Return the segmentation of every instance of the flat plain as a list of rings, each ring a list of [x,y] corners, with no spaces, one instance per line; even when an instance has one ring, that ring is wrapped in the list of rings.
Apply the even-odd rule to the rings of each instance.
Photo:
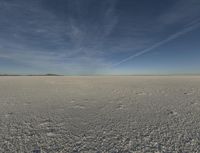
[[[40,153],[69,153],[73,152],[94,153],[141,153],[145,152],[166,153],[194,153],[200,152],[200,77],[196,76],[92,76],[73,77],[65,76],[52,76],[48,77],[42,76],[5,76],[0,77],[0,152],[5,153],[27,152]]]

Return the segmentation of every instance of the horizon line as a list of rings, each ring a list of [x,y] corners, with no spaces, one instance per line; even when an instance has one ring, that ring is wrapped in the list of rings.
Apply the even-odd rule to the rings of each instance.
[[[15,73],[11,74],[5,73],[0,73],[0,76],[200,76],[200,73],[171,73],[155,74],[54,74],[50,73],[40,74],[41,73],[37,74],[20,74],[16,73],[15,75]]]

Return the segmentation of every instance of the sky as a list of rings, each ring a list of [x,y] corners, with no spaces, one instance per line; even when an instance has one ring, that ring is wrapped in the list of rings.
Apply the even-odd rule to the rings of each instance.
[[[200,1],[198,0],[133,0],[0,0],[0,73],[17,74],[35,74],[54,73],[68,75],[99,75],[112,74],[116,75],[147,74],[200,74]]]

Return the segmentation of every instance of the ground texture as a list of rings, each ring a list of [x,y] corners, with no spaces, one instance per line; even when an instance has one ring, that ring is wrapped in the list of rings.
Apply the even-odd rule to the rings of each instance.
[[[40,153],[71,153],[75,152],[88,153],[141,153],[145,152],[166,153],[191,153],[200,152],[200,77],[166,76],[145,76],[141,77],[137,76],[120,76],[82,77],[21,77],[23,76],[16,77],[0,77],[0,152],[5,153],[27,152]]]

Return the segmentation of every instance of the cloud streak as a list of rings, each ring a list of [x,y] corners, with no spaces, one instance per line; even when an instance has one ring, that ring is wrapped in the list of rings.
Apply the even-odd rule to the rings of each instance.
[[[196,19],[198,20],[195,20],[190,23],[182,30],[169,36],[169,37],[155,44],[150,47],[145,49],[130,56],[112,65],[111,68],[114,67],[118,66],[128,61],[133,59],[146,53],[150,52],[159,47],[177,38],[181,36],[198,28],[199,28],[200,24],[200,19]]]

